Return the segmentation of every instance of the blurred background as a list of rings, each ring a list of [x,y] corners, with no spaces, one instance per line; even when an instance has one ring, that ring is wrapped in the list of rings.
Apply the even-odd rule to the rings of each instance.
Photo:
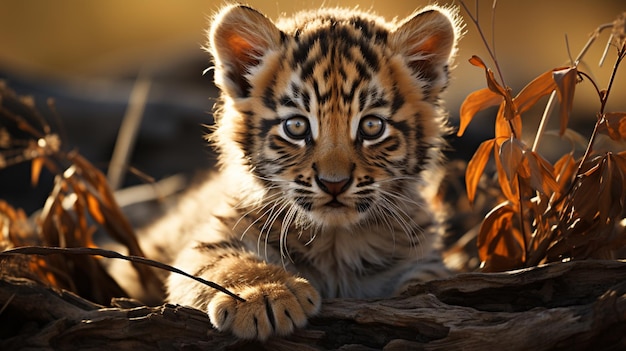
[[[198,170],[212,168],[215,157],[201,136],[207,131],[202,125],[212,123],[211,109],[218,91],[213,87],[211,73],[202,74],[210,65],[209,57],[202,49],[209,17],[224,3],[210,0],[133,0],[84,1],[80,0],[32,0],[22,1],[0,0],[0,79],[19,94],[32,95],[40,111],[47,111],[46,101],[50,97],[55,100],[60,123],[51,122],[55,130],[63,130],[64,146],[77,150],[104,171],[110,162],[119,128],[122,123],[134,85],[139,77],[148,82],[145,109],[129,161],[131,166],[158,180],[176,174],[192,175]],[[494,33],[491,29],[491,0],[475,2],[470,0],[466,2],[473,13],[478,8],[481,24],[489,41],[495,40],[497,55],[507,84],[516,92],[541,73],[567,63],[569,55],[575,57],[598,25],[613,21],[626,7],[623,1],[543,0],[497,2]],[[466,24],[466,35],[461,42],[452,81],[446,97],[452,123],[458,125],[459,106],[467,94],[485,86],[484,73],[466,61],[473,55],[478,55],[493,67],[475,26],[462,9]],[[340,0],[313,1],[309,0],[251,0],[247,3],[274,19],[281,15],[322,6],[343,6],[371,10],[387,18],[402,18],[430,2],[375,0],[356,1]],[[50,188],[52,175],[44,174],[39,186],[30,185],[30,164],[0,169],[0,198],[29,212],[41,207]],[[463,138],[451,137],[450,158],[468,159],[481,141],[492,136],[492,120],[495,108],[475,119]],[[588,137],[599,108],[598,99],[590,84],[584,83],[577,89],[573,127]],[[600,87],[606,87],[616,52],[612,47],[602,68],[597,66],[609,36],[608,32],[601,35],[587,55],[582,69],[595,78]],[[626,111],[626,76],[623,68],[617,77],[607,111]],[[531,144],[542,107],[524,115],[525,133]],[[121,186],[126,187],[145,181],[128,174]],[[557,142],[541,144],[548,158]],[[443,4],[459,6],[459,2],[439,1]]]

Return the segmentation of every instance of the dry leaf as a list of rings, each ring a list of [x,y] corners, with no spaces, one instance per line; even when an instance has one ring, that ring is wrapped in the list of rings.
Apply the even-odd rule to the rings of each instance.
[[[566,128],[564,133],[560,133],[560,131],[556,130],[550,130],[545,132],[544,134],[559,137],[565,139],[570,142],[573,151],[577,149],[585,150],[588,144],[589,140],[584,136],[574,130],[570,128]]]
[[[560,193],[564,192],[568,187],[577,169],[578,164],[574,158],[572,153],[568,153],[563,156],[555,163],[554,168],[554,173],[556,176],[556,180],[559,185]]]
[[[500,145],[499,151],[499,155],[500,159],[508,180],[510,182],[514,179],[520,165],[523,159],[524,149],[523,151],[523,146],[519,140],[511,137],[505,141]]]
[[[493,92],[490,88],[485,88],[473,92],[466,97],[461,106],[460,111],[460,122],[459,131],[457,132],[457,136],[462,136],[465,130],[477,112],[496,105],[500,104],[503,100],[502,96]]]
[[[505,139],[501,138],[497,139],[493,149],[498,181],[501,190],[506,199],[510,201],[511,203],[516,204],[519,202],[518,193],[518,181],[517,177],[513,177],[509,180],[506,173],[505,168],[501,162],[500,153],[500,148],[498,144],[498,141],[508,140],[508,138]]]
[[[100,203],[99,202],[94,195],[90,193],[86,193],[87,207],[91,216],[92,216],[94,220],[100,224],[104,224],[106,219],[105,218],[100,207]]]
[[[495,143],[494,139],[483,141],[474,154],[472,158],[468,163],[466,171],[466,186],[468,198],[471,204],[474,201],[476,190],[478,184],[481,176],[488,161],[491,151],[494,147]]]
[[[504,117],[506,109],[506,103],[501,103],[495,119],[495,134],[496,140],[502,142],[501,140],[510,138],[513,135],[517,136],[521,136],[522,128],[522,122],[520,117],[518,114],[514,119],[508,120]]]
[[[598,196],[600,192],[600,185],[602,178],[602,168],[601,163],[598,163],[578,177],[576,186],[573,192],[573,197],[572,201],[573,209],[572,218],[579,218],[580,220],[584,220],[591,224],[598,211]]]
[[[553,78],[557,86],[557,90],[560,103],[560,134],[562,135],[565,131],[567,127],[571,110],[572,110],[575,88],[577,81],[577,76],[578,72],[575,66],[553,71]]]
[[[617,141],[620,140],[626,140],[626,112],[611,112],[611,113],[605,113],[603,122],[599,131],[603,132],[608,135],[612,139]]]
[[[528,165],[530,169],[530,184],[533,189],[543,194],[548,195],[559,191],[559,186],[554,175],[554,170],[551,164],[541,157],[538,153],[528,151],[523,155],[528,162]]]
[[[496,81],[493,73],[484,63],[479,57],[475,55],[468,61],[473,65],[484,69],[486,75],[487,85],[490,90],[495,93],[502,96],[504,98],[503,115],[506,120],[510,120],[514,118],[517,114],[513,100],[511,96],[511,90],[507,87],[503,87]]]
[[[33,187],[37,185],[44,163],[44,157],[37,157],[32,160],[31,165],[31,184]]]
[[[492,272],[505,270],[523,266],[524,261],[523,242],[524,240],[520,232],[513,224],[513,218],[517,213],[514,208],[510,206],[508,201],[499,205],[487,214],[480,228],[477,241],[479,257],[482,263],[483,270]]]
[[[624,185],[624,179],[626,174],[622,171],[625,161],[621,156],[609,152],[605,157],[603,169],[601,186],[599,196],[599,223],[607,223],[607,219],[616,220],[621,220],[621,215],[624,205],[623,203],[626,196]]]
[[[534,105],[540,98],[549,94],[556,89],[556,83],[553,77],[553,70],[549,70],[536,78],[523,88],[513,100],[516,106],[518,114],[522,114]]]

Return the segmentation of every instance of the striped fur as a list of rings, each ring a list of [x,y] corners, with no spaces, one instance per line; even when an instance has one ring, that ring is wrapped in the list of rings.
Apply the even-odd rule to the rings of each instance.
[[[431,7],[398,22],[387,22],[376,16],[354,10],[326,9],[301,13],[294,17],[273,22],[249,7],[235,5],[226,7],[215,18],[209,32],[209,50],[215,61],[215,81],[222,93],[216,112],[217,126],[211,137],[221,156],[221,172],[187,195],[178,211],[151,228],[153,233],[177,241],[168,247],[177,267],[223,285],[247,300],[245,304],[174,274],[168,280],[169,301],[207,310],[217,329],[230,331],[243,338],[264,339],[273,334],[284,335],[301,326],[320,309],[320,297],[383,297],[398,294],[409,282],[436,278],[446,272],[434,248],[443,232],[442,215],[433,205],[440,177],[442,137],[447,131],[445,115],[439,105],[440,95],[448,83],[448,65],[454,53],[460,27],[453,10]]]

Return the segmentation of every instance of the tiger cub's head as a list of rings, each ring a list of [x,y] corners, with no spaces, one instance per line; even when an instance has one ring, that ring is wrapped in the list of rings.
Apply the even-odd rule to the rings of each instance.
[[[441,135],[446,131],[444,116],[438,105],[440,94],[448,84],[448,65],[454,53],[460,28],[453,11],[432,7],[398,22],[386,22],[381,18],[354,10],[329,9],[301,13],[294,17],[274,23],[256,10],[236,4],[224,9],[216,17],[209,31],[209,49],[215,60],[215,82],[222,92],[222,105],[218,113],[214,137],[222,155],[222,165],[242,165],[285,208],[320,226],[346,225],[372,220],[377,214],[405,210],[407,204],[416,204],[415,192],[419,185],[427,187],[431,180],[423,176],[425,170],[435,167],[440,160]]]

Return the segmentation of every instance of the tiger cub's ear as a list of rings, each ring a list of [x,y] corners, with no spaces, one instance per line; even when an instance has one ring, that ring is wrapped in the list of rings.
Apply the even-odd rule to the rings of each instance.
[[[460,24],[455,11],[436,7],[431,7],[403,21],[390,37],[390,44],[396,52],[404,55],[409,66],[416,76],[426,81],[429,89],[428,93],[436,96],[445,88],[448,82],[448,65],[455,54],[457,41],[460,34]]]
[[[241,5],[234,5],[222,9],[215,17],[208,33],[209,37],[209,49],[214,58],[216,67],[215,82],[221,89],[233,97],[244,97],[248,95],[250,86],[246,76],[250,70],[260,63],[260,59],[270,50],[278,48],[281,40],[282,33],[268,18],[254,9]]]

